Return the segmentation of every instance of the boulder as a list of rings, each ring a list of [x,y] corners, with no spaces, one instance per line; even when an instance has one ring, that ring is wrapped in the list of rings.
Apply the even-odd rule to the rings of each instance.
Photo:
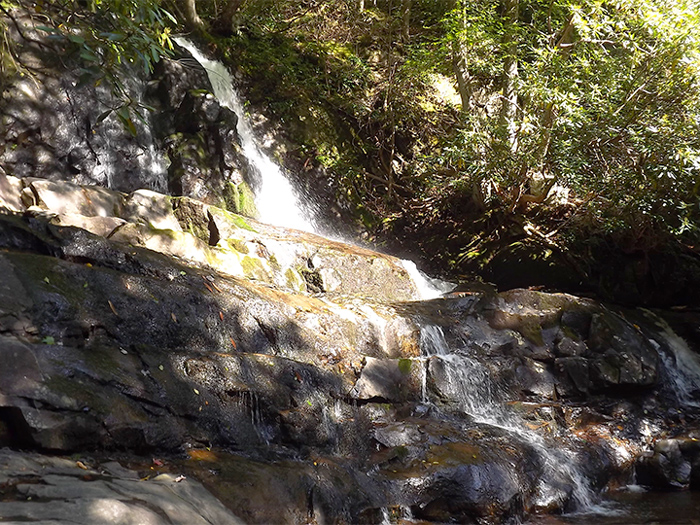
[[[683,455],[679,440],[671,439],[664,439],[656,442],[652,453],[642,457],[636,465],[637,480],[639,484],[666,490],[682,490],[690,488],[692,466],[690,461]]]
[[[364,366],[358,380],[350,393],[351,398],[363,400],[379,400],[383,402],[396,403],[410,401],[420,401],[421,397],[426,365],[424,361],[416,359],[381,360],[366,356]]]
[[[130,222],[142,222],[151,228],[158,230],[171,230],[177,232],[183,231],[180,224],[174,214],[171,202],[171,198],[166,195],[149,190],[141,189],[130,194],[126,199],[123,214],[123,218]]]
[[[21,198],[22,186],[21,179],[6,174],[0,171],[0,211],[18,212],[22,212],[25,208]]]

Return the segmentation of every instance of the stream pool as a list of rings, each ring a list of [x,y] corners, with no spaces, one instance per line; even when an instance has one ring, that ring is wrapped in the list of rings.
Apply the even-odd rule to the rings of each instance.
[[[586,525],[650,525],[658,524],[669,525],[700,525],[700,491],[670,492],[650,492],[632,487],[632,490],[619,491],[608,494],[604,501],[587,512],[556,516],[539,516],[528,522],[529,525],[561,525],[565,524]]]

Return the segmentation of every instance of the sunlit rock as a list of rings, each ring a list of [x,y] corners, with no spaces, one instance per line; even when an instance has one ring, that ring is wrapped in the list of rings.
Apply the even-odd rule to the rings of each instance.
[[[23,211],[25,207],[21,199],[22,184],[21,179],[0,172],[0,210],[4,210],[12,212],[19,212]]]

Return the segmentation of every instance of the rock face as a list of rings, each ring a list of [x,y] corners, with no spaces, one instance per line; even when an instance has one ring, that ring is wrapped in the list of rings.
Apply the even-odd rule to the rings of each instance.
[[[244,523],[229,511],[197,481],[165,473],[145,479],[137,472],[126,469],[116,462],[86,464],[82,461],[35,454],[24,454],[0,448],[0,484],[3,496],[0,506],[0,519],[21,522],[66,523],[93,525],[97,523],[119,523],[149,525],[173,524],[184,525],[238,525]]]
[[[592,301],[566,295],[517,290],[499,293],[485,286],[469,288],[429,302],[418,302],[416,288],[397,259],[307,234],[266,226],[202,202],[141,190],[129,194],[88,186],[0,176],[0,346],[0,445],[63,454],[126,451],[155,473],[199,479],[232,513],[218,522],[373,522],[410,517],[427,521],[498,522],[580,506],[604,487],[626,482],[636,467],[638,479],[651,486],[682,488],[694,486],[700,471],[692,434],[678,435],[693,424],[692,388],[680,396],[674,378],[672,343],[648,313],[615,311]],[[17,471],[21,462],[62,467],[61,460],[5,451],[8,471],[0,482],[0,516],[41,520],[43,510],[26,503],[26,495],[82,485],[78,477],[39,481],[28,487]],[[135,516],[163,513],[109,493],[115,486],[100,482],[100,500]],[[157,497],[164,490],[156,477],[147,492]],[[68,509],[86,503],[61,493]],[[167,459],[152,464],[155,454]]]
[[[68,181],[80,184],[95,184],[127,192],[147,188],[161,192],[188,196],[248,213],[255,212],[240,196],[249,194],[245,180],[255,176],[240,150],[236,127],[237,116],[214,100],[206,74],[194,61],[182,60],[183,54],[159,62],[153,74],[148,75],[124,65],[120,75],[126,97],[116,96],[106,82],[98,83],[96,78],[83,79],[84,70],[67,58],[61,45],[36,28],[31,18],[19,10],[12,13],[19,26],[6,22],[10,39],[16,43],[19,61],[31,69],[32,74],[17,76],[4,84],[0,107],[0,172],[17,177],[38,177],[55,181]]]

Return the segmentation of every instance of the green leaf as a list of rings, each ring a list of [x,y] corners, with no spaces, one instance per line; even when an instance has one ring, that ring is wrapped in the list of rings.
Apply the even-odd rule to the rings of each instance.
[[[73,42],[81,45],[85,43],[85,39],[78,35],[74,35],[70,34],[66,36],[69,40]]]
[[[56,344],[55,339],[53,336],[47,336],[42,339],[42,344],[49,345],[54,345]]]
[[[99,124],[105,120],[113,111],[113,109],[109,109],[98,116],[95,122],[95,125]]]
[[[80,55],[81,58],[87,61],[94,62],[99,62],[99,58],[93,53],[90,51],[83,49],[85,50],[81,50]]]
[[[127,106],[121,106],[116,112],[119,119],[133,137],[137,137],[137,131],[135,126],[130,116],[129,110]]]
[[[44,32],[51,33],[59,33],[61,32],[57,28],[44,26],[36,26],[36,29]]]

